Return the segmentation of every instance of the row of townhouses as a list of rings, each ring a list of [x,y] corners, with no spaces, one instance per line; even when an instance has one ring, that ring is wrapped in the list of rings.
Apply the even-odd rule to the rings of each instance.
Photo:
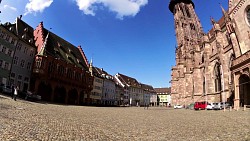
[[[153,87],[149,85],[143,84],[139,82],[134,78],[118,73],[116,75],[112,76],[102,69],[93,66],[91,60],[90,67],[90,72],[91,74],[94,78],[93,89],[90,96],[91,100],[91,104],[96,105],[121,105],[142,106],[148,104],[146,105],[156,106],[157,104],[157,95]]]
[[[122,105],[141,106],[147,104],[153,106],[159,105],[159,99],[156,92],[152,86],[138,82],[136,79],[119,73],[113,76],[109,74],[104,70],[94,66],[91,60],[90,64],[81,47],[81,46],[76,47],[44,27],[43,22],[42,22],[34,29],[18,17],[14,23],[6,23],[0,25],[0,84],[8,86],[18,86],[20,91],[24,92],[28,90],[41,96],[44,101],[67,104],[86,105],[86,104],[111,106],[116,105]]]

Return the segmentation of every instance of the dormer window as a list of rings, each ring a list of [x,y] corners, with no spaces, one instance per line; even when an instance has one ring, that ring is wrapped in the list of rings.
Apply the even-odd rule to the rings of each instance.
[[[23,36],[22,34],[22,39],[26,39],[26,34],[24,34]]]
[[[14,30],[12,26],[11,28],[10,26],[9,31],[13,32]]]
[[[28,32],[28,28],[26,28],[25,27],[24,32]]]
[[[33,38],[29,39],[29,43],[33,44],[33,39],[31,39]]]

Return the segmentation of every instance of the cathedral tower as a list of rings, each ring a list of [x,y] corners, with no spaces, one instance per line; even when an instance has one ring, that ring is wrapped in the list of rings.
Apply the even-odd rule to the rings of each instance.
[[[171,92],[174,99],[178,99],[174,103],[184,104],[184,100],[189,97],[194,97],[194,80],[193,76],[200,73],[199,67],[200,55],[200,49],[202,42],[202,38],[204,34],[201,24],[194,10],[195,6],[192,0],[171,0],[169,6],[169,10],[173,13],[174,17],[174,22],[177,42],[176,53],[176,66],[172,68]],[[196,78],[196,82],[202,78]]]

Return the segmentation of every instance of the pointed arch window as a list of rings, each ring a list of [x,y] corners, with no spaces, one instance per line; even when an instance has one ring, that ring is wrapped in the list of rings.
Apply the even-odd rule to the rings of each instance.
[[[185,8],[186,16],[190,18],[191,16],[191,15],[187,6],[186,4]]]
[[[233,74],[230,69],[232,67],[233,61],[235,58],[234,54],[232,55],[231,56],[229,62],[229,69],[228,67],[229,71],[229,77],[228,78],[229,84],[233,84]]]
[[[203,53],[201,62],[204,63],[204,55]]]
[[[183,15],[185,16],[185,14],[184,10],[182,6],[180,6],[180,10],[181,10]]]
[[[205,86],[206,88],[205,81],[205,77],[203,77],[203,95],[206,95],[206,91]]]
[[[215,66],[214,70],[215,80],[214,78],[215,88],[215,92],[220,92],[222,89],[221,80],[221,76],[220,65],[218,62]]]
[[[248,7],[247,5],[246,12],[246,20],[249,26],[250,26],[250,4]]]

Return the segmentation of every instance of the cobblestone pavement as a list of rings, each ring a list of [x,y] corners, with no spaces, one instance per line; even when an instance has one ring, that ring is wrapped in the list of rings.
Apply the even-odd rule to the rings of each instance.
[[[46,141],[69,140],[86,141],[90,140],[99,141],[134,141],[138,140],[143,141],[199,141],[250,141],[250,110],[242,111],[243,110],[227,112],[219,111],[197,111],[181,109],[178,110],[160,107],[150,107],[148,111],[141,107],[91,107],[58,105],[37,103],[19,100],[15,101],[7,97],[0,96],[0,141],[16,140],[19,141],[42,140]]]

